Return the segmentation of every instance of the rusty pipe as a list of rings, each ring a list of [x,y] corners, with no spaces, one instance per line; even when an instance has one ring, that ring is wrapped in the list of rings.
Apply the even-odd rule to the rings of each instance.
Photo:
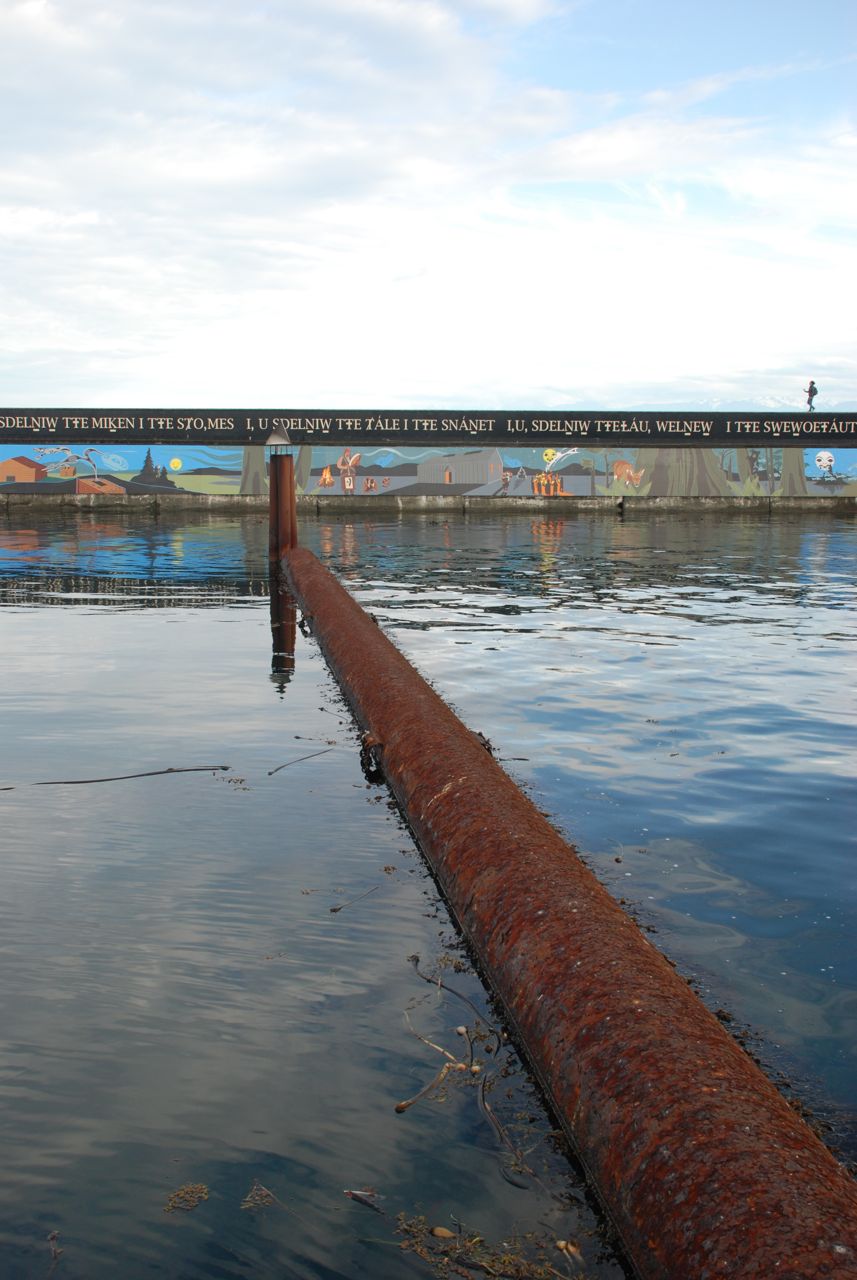
[[[504,771],[347,592],[308,550],[298,547],[284,565],[292,587],[360,724],[370,735],[388,781],[530,1063],[618,1233],[628,1257],[642,1280],[750,1280],[857,1279],[857,1183],[839,1163]]]

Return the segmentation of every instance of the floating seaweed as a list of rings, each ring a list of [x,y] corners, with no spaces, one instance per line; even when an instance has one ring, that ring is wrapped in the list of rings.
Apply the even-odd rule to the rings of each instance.
[[[437,1276],[456,1275],[471,1278],[475,1272],[505,1280],[568,1280],[571,1276],[582,1280],[582,1256],[575,1242],[541,1238],[532,1233],[510,1237],[497,1245],[490,1245],[483,1237],[460,1230],[454,1232],[445,1227],[430,1225],[424,1216],[409,1218],[402,1212],[398,1217],[397,1234],[402,1236],[401,1249],[413,1253],[429,1265]],[[557,1253],[565,1266],[560,1271],[547,1260]]]
[[[345,1189],[344,1194],[352,1200],[365,1206],[380,1214],[385,1212],[378,1202],[384,1199],[375,1188],[369,1187],[365,1187],[357,1190],[349,1189]]]
[[[463,1072],[467,1070],[466,1064],[460,1063],[446,1062],[430,1082],[421,1089],[413,1097],[397,1103],[394,1109],[398,1115],[403,1113],[421,1099],[441,1087],[450,1071]]]
[[[269,1207],[275,1203],[279,1203],[276,1196],[255,1178],[252,1186],[240,1204],[241,1210],[254,1210]]]
[[[197,1184],[187,1183],[171,1194],[164,1208],[164,1212],[169,1213],[179,1210],[184,1211],[190,1211],[203,1201],[209,1198],[209,1188],[204,1184]]]

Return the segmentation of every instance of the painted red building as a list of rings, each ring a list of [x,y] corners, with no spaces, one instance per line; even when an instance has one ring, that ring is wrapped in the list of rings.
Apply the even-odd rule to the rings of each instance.
[[[38,482],[45,479],[48,475],[47,468],[42,464],[24,456],[18,456],[0,461],[0,483]]]

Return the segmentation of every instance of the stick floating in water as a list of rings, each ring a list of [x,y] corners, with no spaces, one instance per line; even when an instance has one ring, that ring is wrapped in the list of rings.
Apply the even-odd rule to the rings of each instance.
[[[272,770],[268,771],[268,777],[272,776],[278,772],[294,764],[311,759],[329,752],[333,748],[327,748],[299,757],[294,760],[285,763]]]
[[[215,771],[228,771],[232,766],[219,764],[217,765],[170,768],[127,775],[121,775],[103,778],[42,781],[30,784],[34,786],[63,785],[84,785],[147,777],[198,771],[210,772]]]
[[[378,886],[376,885],[354,899],[334,907],[329,908],[331,913],[337,913],[346,907],[355,904],[377,890]]]

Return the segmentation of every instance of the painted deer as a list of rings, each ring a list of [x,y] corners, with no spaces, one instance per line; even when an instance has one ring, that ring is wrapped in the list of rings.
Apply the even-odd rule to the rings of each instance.
[[[638,488],[645,472],[645,468],[635,471],[627,460],[620,459],[613,463],[613,473],[615,482],[623,482],[627,488],[632,486]]]

